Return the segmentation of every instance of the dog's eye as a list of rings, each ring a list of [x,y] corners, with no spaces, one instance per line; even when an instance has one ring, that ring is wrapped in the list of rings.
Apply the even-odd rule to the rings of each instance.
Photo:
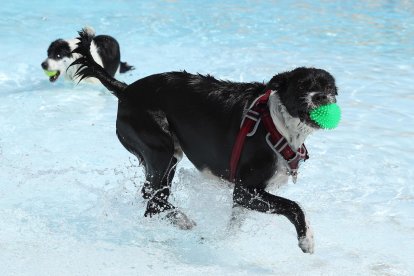
[[[59,54],[58,53],[57,58],[60,58],[62,56]]]
[[[299,80],[297,83],[297,89],[300,91],[304,91],[308,89],[308,87],[309,89],[308,84],[306,80]]]

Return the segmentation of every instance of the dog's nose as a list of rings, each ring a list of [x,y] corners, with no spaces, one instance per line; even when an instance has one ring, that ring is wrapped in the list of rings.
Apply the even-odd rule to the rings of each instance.
[[[315,103],[322,103],[326,101],[327,97],[326,95],[319,93],[317,94],[312,97],[312,101]]]
[[[45,61],[41,63],[41,67],[46,70],[48,66],[47,62]]]
[[[331,95],[332,94],[328,94],[321,92],[323,93],[318,93],[313,96],[312,98],[312,102],[317,105],[320,105],[332,103],[336,103],[336,99],[335,96]]]

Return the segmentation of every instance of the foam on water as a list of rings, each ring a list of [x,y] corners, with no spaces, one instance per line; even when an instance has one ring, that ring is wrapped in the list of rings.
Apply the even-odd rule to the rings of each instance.
[[[17,0],[3,2],[0,16],[0,158],[0,274],[37,275],[92,275],[181,274],[185,275],[226,274],[242,275],[261,274],[410,275],[414,273],[414,218],[413,158],[414,118],[414,98],[412,93],[414,65],[414,4],[409,1],[298,1],[150,1],[101,1],[98,6],[90,1],[34,1],[30,2]],[[210,73],[219,78],[240,81],[268,81],[274,74],[301,66],[313,66],[326,69],[335,76],[339,90],[338,102],[343,112],[340,126],[332,131],[320,131],[306,140],[311,159],[301,167],[298,183],[273,192],[299,202],[305,209],[315,234],[316,250],[313,256],[303,254],[298,247],[293,226],[283,217],[247,212],[239,228],[228,228],[232,210],[232,187],[225,182],[209,178],[197,172],[186,158],[181,162],[174,180],[172,202],[198,223],[193,231],[180,231],[160,220],[143,218],[145,203],[138,194],[144,179],[143,172],[136,160],[120,144],[115,136],[116,99],[100,86],[86,85],[75,86],[61,81],[50,84],[40,67],[50,42],[58,37],[71,38],[85,25],[93,26],[97,32],[113,35],[121,44],[122,58],[138,69],[118,78],[128,83],[153,73],[184,69],[190,72]]]

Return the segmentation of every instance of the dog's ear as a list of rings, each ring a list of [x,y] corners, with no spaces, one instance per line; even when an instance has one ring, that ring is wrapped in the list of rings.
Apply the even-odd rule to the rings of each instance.
[[[268,82],[266,86],[266,90],[284,91],[287,89],[288,81],[290,73],[291,72],[285,72],[276,75]]]
[[[58,59],[62,58],[66,56],[70,56],[71,55],[71,51],[68,42],[60,38],[51,43],[47,51],[48,56],[49,58]]]

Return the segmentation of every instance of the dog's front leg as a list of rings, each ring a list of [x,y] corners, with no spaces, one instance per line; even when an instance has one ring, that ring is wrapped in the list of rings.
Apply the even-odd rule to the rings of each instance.
[[[266,213],[285,215],[294,225],[296,229],[300,248],[306,253],[314,253],[314,243],[312,231],[305,218],[304,212],[296,202],[277,196],[271,194],[261,189],[248,188],[239,183],[235,185],[233,196],[233,201],[238,204],[248,209]]]

